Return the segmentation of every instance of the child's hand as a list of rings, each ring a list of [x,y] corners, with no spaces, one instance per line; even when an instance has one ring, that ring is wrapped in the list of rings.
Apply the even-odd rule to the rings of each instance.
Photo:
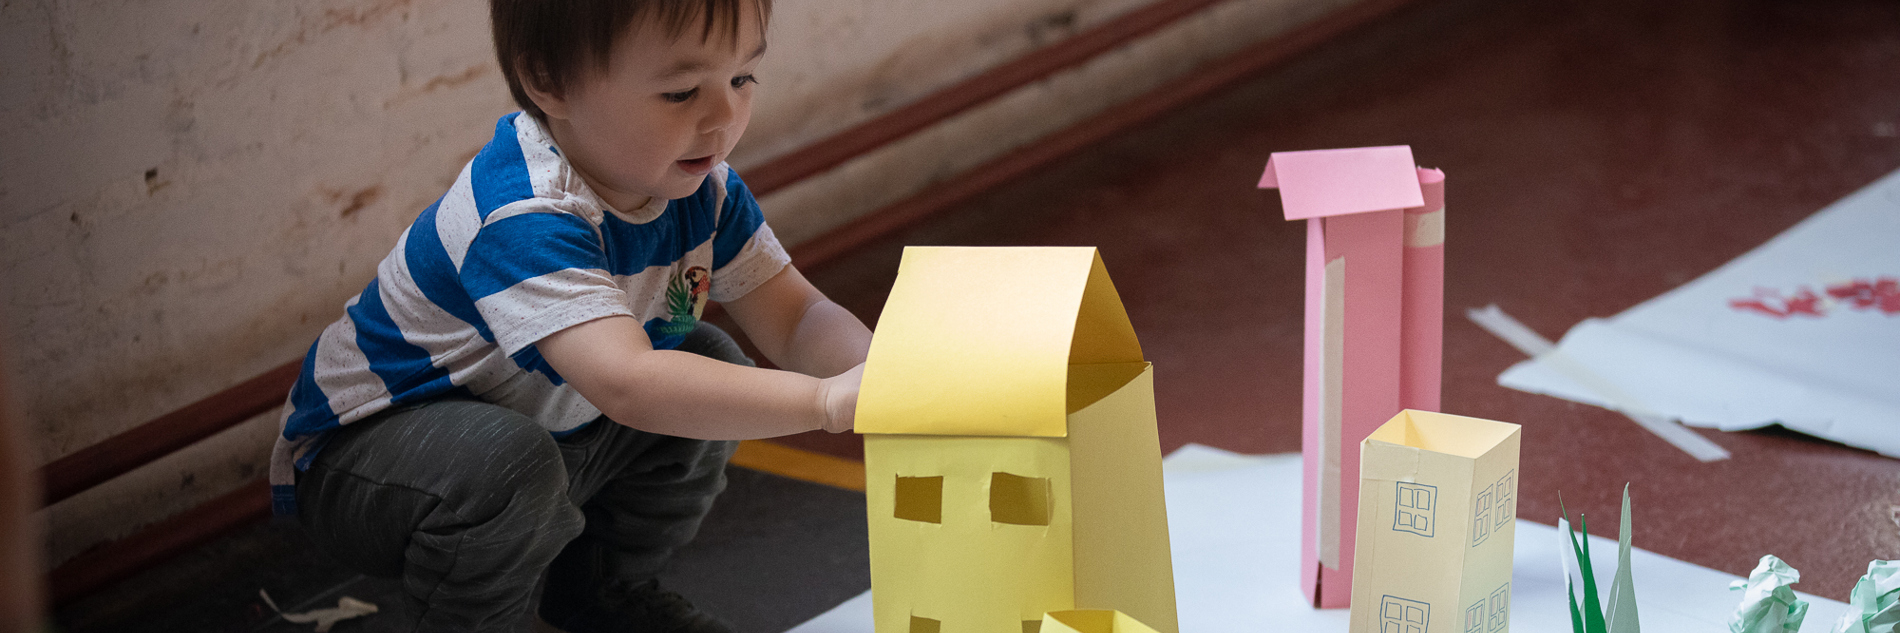
[[[864,367],[864,363],[860,363],[843,374],[821,380],[820,395],[826,416],[822,428],[832,434],[854,430],[855,413]]]

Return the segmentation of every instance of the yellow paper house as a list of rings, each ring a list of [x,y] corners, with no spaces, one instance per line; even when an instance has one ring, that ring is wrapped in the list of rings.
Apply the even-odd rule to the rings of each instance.
[[[1153,377],[1118,296],[1094,248],[910,248],[904,254],[896,282],[877,326],[861,388],[855,428],[864,435],[874,612],[877,633],[1037,633],[1047,612],[1083,609],[1117,609],[1165,633],[1178,632],[1153,395]]]
[[[1361,443],[1361,478],[1350,621],[1350,633],[1504,633],[1508,632],[1520,433],[1519,425],[1438,413],[1404,409]]]
[[[1111,610],[1072,610],[1046,613],[1041,625],[1040,633],[1156,633],[1154,629],[1122,612]]]

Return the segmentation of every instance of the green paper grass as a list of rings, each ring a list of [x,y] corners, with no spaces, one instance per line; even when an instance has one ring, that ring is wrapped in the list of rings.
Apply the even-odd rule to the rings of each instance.
[[[1587,518],[1579,513],[1577,525],[1582,528],[1582,536],[1572,527],[1560,496],[1561,528],[1568,540],[1568,550],[1564,552],[1566,586],[1573,633],[1640,633],[1631,572],[1631,509],[1627,484],[1624,490],[1619,538],[1619,563],[1609,590],[1609,611],[1606,617],[1590,557]],[[1583,588],[1583,598],[1580,605],[1567,563],[1573,558],[1578,562]]]

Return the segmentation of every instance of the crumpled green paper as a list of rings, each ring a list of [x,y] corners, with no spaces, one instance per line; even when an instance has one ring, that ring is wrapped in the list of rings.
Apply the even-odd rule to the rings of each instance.
[[[1799,631],[1809,606],[1807,602],[1796,598],[1791,586],[1799,581],[1799,572],[1774,555],[1765,555],[1746,580],[1731,582],[1730,590],[1746,590],[1742,600],[1729,621],[1730,633],[1781,633]]]
[[[1837,624],[1834,633],[1895,633],[1900,630],[1900,560],[1887,561],[1876,560],[1869,563],[1867,574],[1860,579],[1850,594],[1851,612]]]

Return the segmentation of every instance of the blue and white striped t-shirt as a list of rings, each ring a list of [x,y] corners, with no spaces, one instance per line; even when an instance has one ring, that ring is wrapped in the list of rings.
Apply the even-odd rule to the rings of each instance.
[[[549,334],[602,317],[624,315],[640,319],[657,350],[675,348],[694,326],[707,300],[730,302],[780,273],[789,260],[742,181],[724,163],[716,167],[693,195],[677,200],[651,200],[643,209],[613,211],[585,185],[536,119],[516,112],[499,120],[494,138],[467,164],[445,196],[423,211],[377,268],[377,276],[310,348],[290,397],[271,465],[274,507],[281,514],[294,514],[294,477],[305,469],[332,430],[394,406],[450,396],[472,397],[520,411],[557,435],[573,432],[601,414],[545,363],[534,344]]]

